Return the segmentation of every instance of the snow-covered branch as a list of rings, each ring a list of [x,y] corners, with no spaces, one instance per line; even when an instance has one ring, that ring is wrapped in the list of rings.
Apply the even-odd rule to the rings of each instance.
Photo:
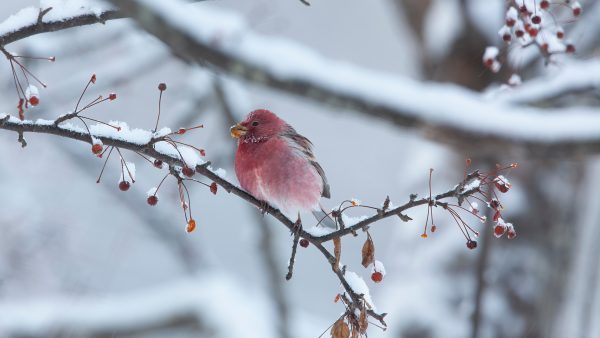
[[[238,17],[222,11],[206,7],[191,6],[179,0],[160,2],[141,0],[128,1],[112,0],[126,14],[134,18],[143,28],[163,41],[179,56],[190,62],[199,63],[252,82],[339,108],[339,112],[354,111],[376,117],[399,126],[418,129],[430,138],[461,146],[469,144],[490,152],[501,150],[505,152],[513,147],[525,151],[528,156],[569,156],[600,152],[600,117],[594,110],[584,108],[540,109],[487,100],[477,93],[451,85],[425,84],[406,78],[379,73],[342,62],[327,59],[311,49],[289,41],[256,34]]]
[[[30,36],[42,33],[57,31],[70,28],[98,23],[104,23],[108,20],[115,19],[124,17],[117,11],[98,8],[89,8],[76,6],[71,8],[66,6],[63,8],[54,8],[50,7],[44,8],[27,7],[10,17],[0,24],[0,47]]]
[[[223,187],[226,191],[235,195],[270,214],[291,231],[313,244],[325,257],[328,262],[332,264],[334,272],[351,299],[351,304],[357,308],[363,301],[359,292],[353,289],[346,273],[345,269],[337,267],[336,254],[332,254],[323,244],[328,241],[339,239],[344,236],[355,234],[357,230],[365,230],[374,223],[385,218],[397,216],[406,221],[411,219],[401,213],[412,208],[424,205],[447,207],[447,203],[440,202],[444,199],[457,198],[460,204],[465,197],[481,192],[481,175],[477,172],[466,176],[464,180],[451,190],[431,198],[412,199],[402,206],[389,208],[389,200],[382,208],[378,209],[376,214],[357,223],[333,232],[327,232],[320,235],[315,235],[314,228],[307,231],[298,228],[298,224],[292,221],[277,209],[257,199],[228,180],[210,167],[210,162],[205,162],[197,158],[192,165],[189,158],[183,158],[181,152],[167,151],[156,145],[164,141],[164,136],[158,133],[136,129],[131,129],[120,123],[122,129],[117,131],[108,127],[102,128],[91,126],[89,131],[73,126],[67,122],[59,125],[55,120],[22,121],[15,117],[3,114],[0,118],[0,129],[8,130],[17,132],[22,139],[25,133],[49,134],[85,142],[91,143],[100,141],[105,147],[114,147],[128,150],[160,160],[170,166],[190,166],[195,167],[195,171]],[[384,318],[385,314],[379,314],[371,309],[368,314],[385,325]],[[333,216],[342,220],[342,213]]]
[[[572,62],[568,63],[552,74],[532,79],[521,85],[515,88],[504,91],[498,98],[508,103],[525,104],[533,104],[548,100],[555,100],[566,95],[596,90],[600,89],[600,61],[596,60],[588,60],[590,61]]]

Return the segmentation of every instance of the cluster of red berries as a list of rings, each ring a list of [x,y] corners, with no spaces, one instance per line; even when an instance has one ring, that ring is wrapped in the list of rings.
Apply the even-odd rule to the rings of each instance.
[[[505,15],[505,22],[498,32],[501,39],[506,43],[510,43],[514,40],[518,40],[522,46],[537,45],[545,58],[553,54],[562,53],[575,53],[576,49],[573,43],[567,42],[563,42],[565,35],[563,28],[559,25],[556,18],[559,14],[558,11],[565,8],[569,8],[573,20],[582,14],[582,7],[578,1],[564,0],[553,2],[546,0],[539,1],[511,0],[508,8]],[[496,54],[489,58],[489,54],[483,60],[485,67],[496,73],[500,68],[500,64],[496,61]]]

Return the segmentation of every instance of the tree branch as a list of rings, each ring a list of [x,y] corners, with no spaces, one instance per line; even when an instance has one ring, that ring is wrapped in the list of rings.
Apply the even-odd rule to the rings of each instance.
[[[89,25],[99,23],[104,24],[106,21],[125,17],[121,13],[115,10],[108,10],[103,12],[98,15],[92,13],[79,15],[68,18],[60,18],[53,20],[43,21],[43,14],[46,14],[48,9],[40,11],[41,16],[34,18],[31,23],[9,32],[0,35],[0,46],[4,46],[19,40],[38,34],[57,31],[75,27]]]
[[[412,198],[409,202],[399,207],[386,211],[379,209],[377,214],[349,227],[344,228],[323,236],[315,236],[302,229],[298,229],[297,224],[289,219],[279,210],[257,199],[214,172],[210,166],[210,161],[196,166],[195,171],[200,174],[215,182],[226,190],[258,208],[261,208],[270,214],[291,231],[297,232],[299,237],[303,237],[312,243],[324,256],[329,263],[334,265],[337,260],[322,244],[332,239],[342,237],[353,233],[359,229],[364,229],[368,226],[382,219],[393,216],[402,216],[402,212],[408,209],[427,204],[432,200],[428,198],[416,199]],[[91,138],[100,139],[105,146],[112,146],[144,154],[162,161],[172,166],[185,166],[181,158],[159,152],[153,146],[162,139],[152,137],[145,143],[137,143],[123,137],[119,138],[84,132],[73,128],[55,124],[51,121],[36,122],[28,121],[21,121],[17,118],[6,115],[0,118],[0,129],[13,131],[22,134],[27,132],[34,133],[49,134],[65,138],[91,143]],[[463,181],[454,188],[444,193],[435,196],[433,200],[435,206],[446,206],[440,200],[454,197],[461,201],[464,197],[480,192],[478,185],[465,191],[465,184],[479,177],[479,172],[475,171],[465,177]],[[354,304],[361,304],[362,298],[351,287],[345,277],[345,269],[337,268],[333,270]],[[368,314],[386,326],[384,319],[385,314],[379,314],[369,309]]]

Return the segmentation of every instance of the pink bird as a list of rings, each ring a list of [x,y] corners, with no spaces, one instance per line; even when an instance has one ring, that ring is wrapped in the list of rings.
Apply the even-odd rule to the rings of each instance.
[[[231,136],[238,139],[238,145],[235,158],[235,172],[242,188],[260,200],[265,201],[281,210],[286,214],[295,216],[303,211],[311,211],[320,222],[326,214],[322,209],[319,202],[321,197],[330,198],[330,189],[324,171],[317,161],[312,150],[312,143],[305,137],[297,133],[295,129],[269,110],[261,109],[250,112],[245,120],[231,127]],[[336,226],[330,218],[320,223],[330,226]]]

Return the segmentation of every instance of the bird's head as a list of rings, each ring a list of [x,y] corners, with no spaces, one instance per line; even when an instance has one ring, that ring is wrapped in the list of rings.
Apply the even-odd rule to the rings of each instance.
[[[288,128],[287,123],[270,111],[265,109],[259,109],[251,112],[245,119],[245,120],[231,127],[230,132],[232,137],[238,139],[243,140],[247,139],[261,141],[280,134]]]

